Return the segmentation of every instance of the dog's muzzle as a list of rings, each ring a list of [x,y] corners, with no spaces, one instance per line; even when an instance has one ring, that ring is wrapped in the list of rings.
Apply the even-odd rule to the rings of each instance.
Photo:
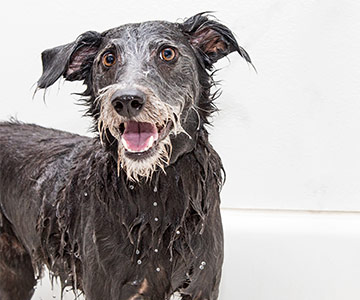
[[[120,140],[125,150],[125,155],[130,158],[138,160],[152,155],[157,148],[157,144],[165,138],[170,132],[173,125],[173,121],[155,123],[144,120],[139,121],[139,116],[144,110],[148,96],[142,91],[136,88],[127,88],[115,91],[110,99],[113,108],[123,121],[120,125],[119,131],[120,133]]]

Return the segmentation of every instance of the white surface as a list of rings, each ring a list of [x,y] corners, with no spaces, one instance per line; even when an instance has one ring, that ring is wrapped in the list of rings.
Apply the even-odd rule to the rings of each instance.
[[[236,32],[251,54],[258,69],[257,75],[247,70],[235,56],[231,56],[231,65],[219,75],[224,81],[224,92],[219,102],[222,111],[215,120],[214,143],[222,155],[229,179],[223,193],[225,207],[242,207],[341,210],[359,210],[360,206],[360,145],[359,141],[360,121],[360,23],[360,1],[270,1],[259,3],[250,2],[259,10],[251,12],[255,22],[245,23],[245,28],[236,27],[243,22],[235,22]]]
[[[360,214],[310,213],[286,212],[269,212],[222,210],[226,238],[225,259],[222,282],[222,290],[220,300],[234,299],[255,300],[356,300],[360,299]]]
[[[49,92],[46,106],[42,100],[42,92],[38,93],[32,102],[32,87],[41,74],[40,53],[45,49],[72,41],[81,33],[89,29],[101,31],[124,23],[153,19],[163,19],[175,21],[201,11],[216,10],[216,16],[231,28],[237,36],[240,44],[248,50],[258,70],[258,75],[235,54],[230,55],[231,64],[225,59],[216,66],[224,68],[216,78],[222,80],[223,94],[217,103],[222,112],[214,117],[214,129],[211,137],[224,162],[229,177],[223,192],[223,203],[224,207],[290,208],[295,209],[360,210],[360,161],[359,157],[360,103],[360,2],[356,0],[248,1],[179,1],[164,2],[152,1],[138,1],[126,3],[111,0],[104,3],[97,1],[43,1],[3,1],[0,5],[0,23],[2,30],[2,45],[0,55],[3,59],[0,81],[2,93],[0,119],[16,116],[22,120],[80,133],[86,133],[90,120],[82,118],[71,92],[83,90],[80,84],[58,83]]]

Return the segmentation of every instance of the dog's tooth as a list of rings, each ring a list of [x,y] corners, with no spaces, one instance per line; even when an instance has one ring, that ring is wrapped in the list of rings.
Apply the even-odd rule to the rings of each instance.
[[[148,143],[148,150],[151,146],[152,148],[152,146],[154,142],[154,138],[155,137],[151,136]]]
[[[129,148],[129,147],[125,139],[123,138],[121,138],[122,143],[126,150],[131,151]]]
[[[142,150],[137,152],[144,152],[150,149],[153,145],[154,141],[154,137],[152,136],[150,136],[149,140],[147,144],[147,146]]]

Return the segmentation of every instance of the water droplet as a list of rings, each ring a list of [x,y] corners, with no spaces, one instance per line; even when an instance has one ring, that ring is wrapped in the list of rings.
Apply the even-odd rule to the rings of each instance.
[[[88,193],[86,192],[84,192],[84,196],[87,197],[88,195]]]
[[[155,186],[153,191],[156,193],[158,191],[157,186]]]
[[[158,222],[160,220],[156,217],[154,218],[155,222]]]
[[[158,249],[154,249],[154,252],[157,253],[158,253],[159,250]]]
[[[205,268],[203,267],[205,266],[201,265],[200,264],[199,269],[203,270]]]
[[[156,202],[154,202],[153,205],[155,207],[159,204]]]
[[[138,255],[140,254],[140,251],[138,249],[134,252]]]
[[[135,285],[133,286],[139,285],[139,280],[135,280],[131,282],[131,285]]]
[[[139,259],[137,262],[138,265],[139,263],[139,265],[143,262]]]
[[[179,229],[178,231],[177,229],[176,234],[179,235],[180,233]]]
[[[129,185],[129,187],[132,191],[134,189],[134,185]]]
[[[201,265],[205,266],[207,264],[205,263],[207,262],[203,261],[202,260]]]
[[[155,269],[157,270],[155,271],[160,272],[160,268],[159,267]]]
[[[204,225],[202,222],[201,227],[199,234],[202,235],[204,231]]]

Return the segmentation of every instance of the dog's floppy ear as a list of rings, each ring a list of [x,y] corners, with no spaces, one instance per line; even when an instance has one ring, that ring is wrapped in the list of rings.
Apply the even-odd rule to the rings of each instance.
[[[232,52],[237,51],[248,63],[252,64],[250,57],[246,51],[241,47],[238,44],[231,30],[224,25],[214,20],[210,19],[206,13],[200,13],[188,19],[184,23],[180,24],[184,33],[188,36],[190,42],[199,52],[202,57],[205,67],[211,69],[213,64],[220,59]]]
[[[66,79],[71,81],[76,80],[84,80],[90,70],[92,62],[98,50],[101,43],[101,34],[94,31],[88,31],[78,37],[77,40],[71,43],[46,50],[42,54],[43,73],[38,82],[38,88],[46,88],[52,85],[58,79],[62,76]]]

